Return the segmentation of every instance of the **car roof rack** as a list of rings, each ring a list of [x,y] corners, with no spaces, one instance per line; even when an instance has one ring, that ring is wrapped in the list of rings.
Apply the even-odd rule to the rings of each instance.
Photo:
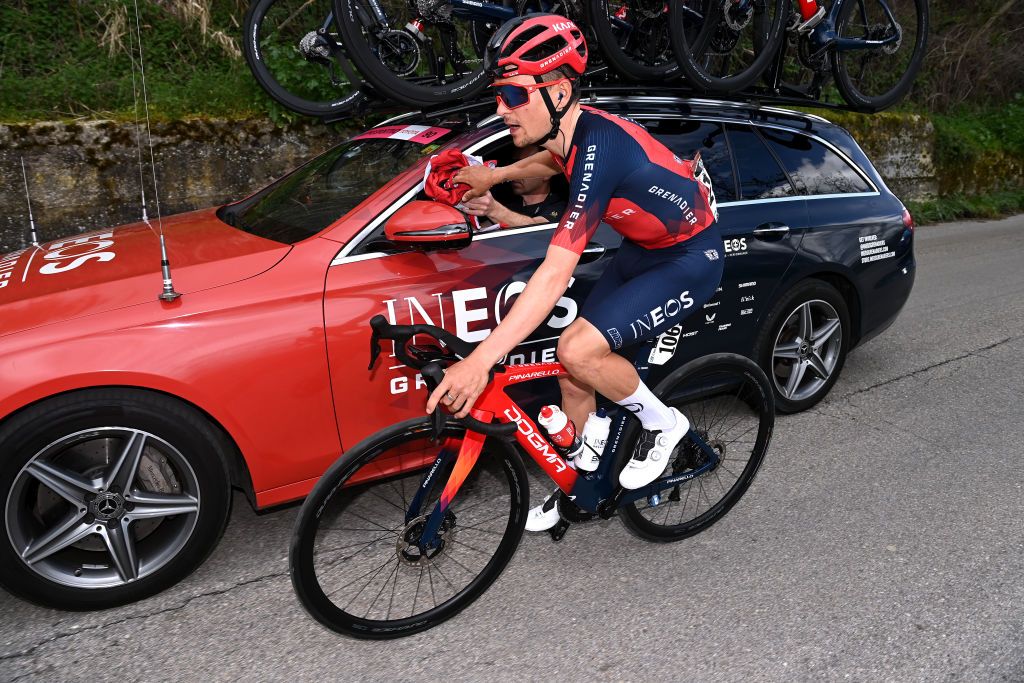
[[[696,114],[703,109],[727,107],[746,112],[750,118],[763,118],[788,119],[809,126],[808,119],[827,123],[826,119],[818,115],[778,108],[778,105],[845,111],[858,111],[849,106],[794,96],[786,96],[763,89],[754,89],[731,95],[709,95],[684,86],[669,86],[654,84],[606,84],[581,87],[581,102],[595,104],[621,98],[642,98],[649,103],[682,104],[689,105]],[[394,124],[406,120],[441,119],[452,116],[466,115],[466,126],[483,127],[499,119],[492,113],[476,120],[472,113],[495,105],[492,97],[479,97],[473,99],[431,107],[403,110],[400,104],[389,102],[369,105],[365,113],[378,113],[397,112],[394,116],[374,125],[378,126]]]

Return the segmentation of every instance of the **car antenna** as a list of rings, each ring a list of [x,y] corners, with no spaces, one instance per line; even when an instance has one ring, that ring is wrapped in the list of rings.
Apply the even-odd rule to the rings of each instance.
[[[31,245],[37,248],[40,246],[38,240],[36,229],[32,212],[27,176],[25,168],[24,159],[22,155],[21,159],[21,163],[29,217],[29,225],[27,237],[29,238]]]
[[[161,269],[163,281],[163,289],[158,298],[166,302],[172,302],[182,296],[174,289],[163,229],[152,140],[145,75],[138,4],[138,0],[133,0],[135,13],[135,36],[138,41],[138,48],[139,66],[141,77],[141,87],[146,118],[147,135],[153,184],[153,192],[159,229],[158,233],[161,256]],[[140,184],[142,195],[142,214],[143,222],[152,229],[146,210],[142,166],[142,158],[141,143],[138,126],[137,104],[138,98],[135,88],[135,64],[132,58],[133,93],[135,97],[135,103],[137,147],[139,151],[140,175]]]

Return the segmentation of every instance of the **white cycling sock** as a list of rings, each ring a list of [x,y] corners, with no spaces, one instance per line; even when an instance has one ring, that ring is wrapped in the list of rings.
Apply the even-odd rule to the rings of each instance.
[[[615,402],[633,412],[638,417],[644,429],[651,431],[662,431],[673,428],[677,420],[671,409],[655,396],[642,380],[634,393],[621,400]]]

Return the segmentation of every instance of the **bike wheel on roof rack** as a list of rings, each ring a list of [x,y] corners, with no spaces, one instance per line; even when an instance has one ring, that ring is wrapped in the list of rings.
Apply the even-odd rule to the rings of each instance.
[[[682,71],[693,87],[709,93],[733,93],[751,86],[772,61],[781,45],[789,13],[786,0],[674,0],[670,4],[670,37],[673,49]]]
[[[334,13],[339,25],[343,41],[353,61],[367,80],[383,95],[408,106],[429,107],[477,95],[489,83],[483,68],[483,47],[488,37],[504,22],[502,18],[487,19],[465,18],[461,10],[457,13],[447,0],[411,3],[406,0],[333,0]],[[515,16],[514,10],[508,8],[508,18]]]
[[[892,40],[889,44],[882,47],[833,52],[833,73],[837,89],[848,104],[859,110],[873,112],[890,107],[902,99],[910,88],[920,68],[925,52],[929,21],[928,0],[839,0],[844,3],[839,9],[836,31],[840,38],[881,41]],[[892,13],[895,25],[887,15],[886,8]]]
[[[260,86],[276,101],[291,111],[324,119],[335,119],[346,115],[366,101],[362,80],[347,55],[332,17],[330,0],[254,0],[244,16],[245,36],[243,51],[247,64]]]
[[[629,79],[645,81],[664,81],[679,75],[680,67],[673,53],[669,33],[669,3],[665,0],[588,0],[587,10],[588,20],[601,52],[609,64],[618,72]]]

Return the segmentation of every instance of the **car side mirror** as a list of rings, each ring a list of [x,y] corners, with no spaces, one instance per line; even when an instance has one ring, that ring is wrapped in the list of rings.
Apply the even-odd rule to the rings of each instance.
[[[388,240],[397,245],[425,249],[458,249],[469,245],[472,239],[472,229],[466,216],[454,207],[435,201],[416,200],[408,203],[396,211],[385,223],[385,235]]]

